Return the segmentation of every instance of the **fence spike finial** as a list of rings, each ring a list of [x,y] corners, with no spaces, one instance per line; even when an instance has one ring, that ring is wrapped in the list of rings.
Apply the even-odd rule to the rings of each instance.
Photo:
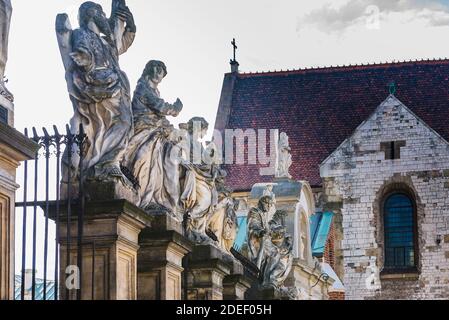
[[[60,135],[56,125],[53,125],[53,129],[56,137],[59,138],[62,136]]]

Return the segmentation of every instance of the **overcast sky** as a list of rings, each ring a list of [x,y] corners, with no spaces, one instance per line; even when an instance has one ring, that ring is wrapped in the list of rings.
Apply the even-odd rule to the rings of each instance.
[[[184,109],[180,117],[173,122],[185,121],[194,116],[204,116],[213,126],[221,90],[223,75],[230,70],[229,61],[232,56],[231,39],[236,37],[239,48],[237,56],[243,72],[302,68],[307,67],[379,62],[427,58],[449,57],[449,0],[326,0],[127,0],[128,5],[134,14],[137,27],[137,36],[134,44],[127,53],[121,56],[121,67],[129,76],[133,89],[146,63],[150,59],[164,60],[168,67],[168,75],[160,87],[163,98],[172,102],[178,97],[184,102]],[[73,27],[77,27],[77,11],[82,0],[46,0],[42,1],[12,0],[14,10],[10,36],[10,56],[6,72],[9,81],[8,86],[15,96],[15,125],[21,132],[25,127],[58,125],[61,129],[70,119],[73,110],[67,94],[64,72],[54,31],[54,23],[56,15],[64,12],[69,14]],[[20,267],[20,231],[16,240],[17,273]],[[39,276],[42,276],[42,249],[39,244],[38,265]],[[42,216],[39,221],[38,240],[42,243]],[[110,0],[99,1],[109,13]],[[49,278],[53,277],[53,267],[49,265]],[[50,239],[54,239],[54,231],[51,225]],[[16,225],[21,226],[19,210]],[[50,253],[55,249],[50,242]],[[20,172],[17,181],[22,181]],[[32,227],[29,219],[28,230]]]
[[[170,73],[161,86],[162,96],[172,102],[178,97],[184,102],[185,109],[178,119],[183,121],[201,114],[213,124],[220,96],[223,74],[229,71],[229,60],[232,55],[231,39],[236,36],[239,48],[237,56],[243,71],[264,71],[276,69],[295,69],[305,67],[411,59],[444,57],[449,55],[449,1],[403,0],[334,0],[330,1],[318,0],[309,1],[285,0],[127,0],[128,5],[134,14],[138,29],[135,43],[126,54],[121,56],[121,67],[128,75],[134,88],[146,62],[151,59],[158,59],[166,62]],[[63,125],[70,119],[72,108],[68,98],[62,65],[54,32],[54,21],[57,13],[69,12],[73,28],[77,26],[76,16],[81,0],[48,0],[42,1],[12,0],[14,10],[10,38],[10,59],[6,70],[10,90],[15,94],[16,126],[20,131],[26,126],[48,126],[52,124]],[[110,0],[99,1],[106,11],[110,12]]]

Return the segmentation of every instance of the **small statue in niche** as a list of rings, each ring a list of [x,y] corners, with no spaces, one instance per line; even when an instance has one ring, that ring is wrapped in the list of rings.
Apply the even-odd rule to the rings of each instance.
[[[277,162],[276,175],[275,173],[276,178],[286,178],[291,179],[292,177],[289,172],[290,168],[292,164],[292,157],[290,153],[291,149],[289,143],[289,139],[286,133],[282,132],[280,135],[279,139],[277,157]]]

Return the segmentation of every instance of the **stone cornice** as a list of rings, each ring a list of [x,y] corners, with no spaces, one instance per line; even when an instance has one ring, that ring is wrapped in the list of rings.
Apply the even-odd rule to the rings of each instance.
[[[0,144],[3,144],[12,149],[17,154],[19,158],[14,160],[18,161],[22,161],[27,160],[34,158],[36,152],[39,148],[39,145],[15,129],[3,123],[0,123]]]

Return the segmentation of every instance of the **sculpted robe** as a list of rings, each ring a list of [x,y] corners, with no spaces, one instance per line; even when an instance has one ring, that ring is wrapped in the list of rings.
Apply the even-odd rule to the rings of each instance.
[[[260,269],[264,263],[265,255],[265,242],[269,241],[268,236],[268,223],[267,218],[268,212],[264,212],[258,208],[253,208],[249,211],[247,223],[248,241],[248,251],[250,260]],[[265,235],[262,235],[263,231],[265,231]]]
[[[175,107],[161,99],[159,91],[150,87],[144,79],[140,79],[134,94],[132,106],[134,121],[134,134],[130,141],[125,157],[124,164],[133,174],[139,183],[138,191],[141,201],[139,205],[143,208],[155,206],[162,206],[176,215],[179,210],[180,188],[180,176],[179,159],[181,151],[176,144],[176,141],[171,141],[170,136],[174,129],[166,117]],[[181,215],[178,219],[183,220]]]
[[[124,28],[124,22],[117,20],[114,25],[114,40],[109,40],[96,34],[88,28],[81,28],[71,32],[69,23],[66,15],[59,15],[57,22],[58,39],[63,60],[67,71],[66,76],[70,97],[74,108],[74,115],[70,122],[72,133],[78,132],[79,125],[83,124],[88,140],[87,148],[85,149],[83,167],[89,177],[101,178],[107,178],[112,168],[119,169],[132,127],[132,121],[130,87],[126,74],[119,68],[119,56],[128,50],[134,40],[135,32]],[[83,53],[90,57],[88,65],[81,67],[75,64],[72,60],[72,54]],[[71,166],[74,173],[79,165],[79,159],[75,152]]]

